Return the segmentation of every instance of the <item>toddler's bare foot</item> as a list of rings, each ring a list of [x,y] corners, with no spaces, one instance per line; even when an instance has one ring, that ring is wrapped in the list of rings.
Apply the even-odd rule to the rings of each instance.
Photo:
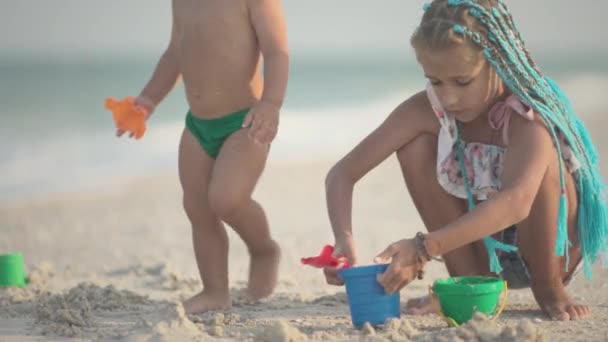
[[[407,301],[405,309],[407,314],[414,315],[423,315],[437,312],[432,301],[430,296],[424,296],[422,297],[414,298]]]
[[[249,279],[247,290],[247,296],[250,301],[257,301],[263,298],[270,296],[274,290],[276,286],[278,278],[278,270],[281,254],[280,246],[275,242],[273,240],[266,250],[251,253],[251,259]]]
[[[576,320],[584,318],[590,315],[591,311],[588,306],[575,303],[571,297],[568,294],[563,284],[558,283],[549,285],[543,284],[537,284],[532,286],[532,290],[541,310],[551,318],[557,320],[565,321],[568,320]]]
[[[227,310],[231,308],[232,304],[229,292],[221,293],[208,292],[204,290],[187,300],[183,302],[183,304],[186,314],[193,314],[216,310]]]

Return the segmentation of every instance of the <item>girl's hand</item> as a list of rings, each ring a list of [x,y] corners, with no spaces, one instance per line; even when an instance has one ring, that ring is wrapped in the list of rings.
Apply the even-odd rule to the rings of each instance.
[[[352,266],[356,264],[356,258],[354,246],[354,242],[352,237],[345,237],[337,240],[334,246],[334,251],[333,256],[339,259],[344,262],[335,267],[327,267],[323,269],[326,280],[328,284],[335,285],[343,285],[344,282],[338,275],[339,270],[343,267],[344,263]]]
[[[278,131],[279,115],[280,106],[264,101],[260,101],[252,108],[244,119],[242,127],[249,127],[249,137],[255,141],[262,144],[270,144],[275,137]]]
[[[420,272],[424,264],[419,257],[415,241],[414,239],[404,239],[391,244],[373,260],[377,263],[387,263],[390,259],[390,265],[384,273],[378,276],[378,282],[384,287],[386,294],[393,294],[401,289],[418,277],[419,270]]]

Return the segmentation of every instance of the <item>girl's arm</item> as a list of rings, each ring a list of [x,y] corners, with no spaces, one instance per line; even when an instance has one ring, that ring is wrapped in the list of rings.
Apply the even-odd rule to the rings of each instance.
[[[352,237],[352,195],[354,186],[357,181],[387,158],[421,134],[427,133],[437,135],[439,130],[439,124],[433,113],[425,93],[420,92],[398,106],[381,125],[370,134],[342,159],[332,167],[326,178],[326,192],[327,208],[336,243]]]

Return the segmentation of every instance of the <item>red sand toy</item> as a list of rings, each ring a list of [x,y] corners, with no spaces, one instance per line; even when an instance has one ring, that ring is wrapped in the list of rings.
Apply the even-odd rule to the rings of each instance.
[[[121,100],[117,100],[112,97],[110,97],[105,100],[105,108],[112,112],[114,121],[117,129],[132,133],[136,139],[140,139],[144,134],[146,130],[146,119],[149,113],[143,108],[135,105],[134,98],[132,97],[127,97]]]
[[[311,257],[301,258],[301,264],[308,265],[319,268],[330,267],[336,267],[341,264],[342,264],[342,268],[347,268],[350,266],[346,263],[343,263],[340,259],[333,256],[334,247],[330,245],[325,245],[322,250],[319,256]]]

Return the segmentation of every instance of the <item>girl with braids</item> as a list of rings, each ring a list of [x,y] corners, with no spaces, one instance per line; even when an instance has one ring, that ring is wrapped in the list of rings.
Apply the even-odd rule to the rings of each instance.
[[[376,258],[376,262],[391,262],[389,268],[379,279],[388,294],[398,291],[416,278],[422,278],[425,263],[441,255],[451,276],[477,275],[502,276],[512,288],[530,287],[540,308],[551,318],[562,320],[578,319],[588,315],[591,309],[572,300],[565,287],[583,264],[587,277],[591,277],[591,266],[608,248],[608,231],[606,187],[599,174],[596,153],[586,129],[575,115],[569,102],[555,83],[543,75],[530,56],[503,0],[435,0],[427,5],[420,25],[411,38],[417,59],[429,81],[426,90],[412,96],[397,107],[382,124],[332,168],[326,179],[328,212],[335,237],[335,255],[352,265],[357,263],[351,226],[352,195],[354,184],[368,172],[392,154],[396,153],[410,195],[428,231],[391,244]],[[409,300],[407,310],[413,314],[429,312],[431,308],[430,297]],[[327,283],[339,285],[343,282],[337,275],[337,268],[325,268]]]

